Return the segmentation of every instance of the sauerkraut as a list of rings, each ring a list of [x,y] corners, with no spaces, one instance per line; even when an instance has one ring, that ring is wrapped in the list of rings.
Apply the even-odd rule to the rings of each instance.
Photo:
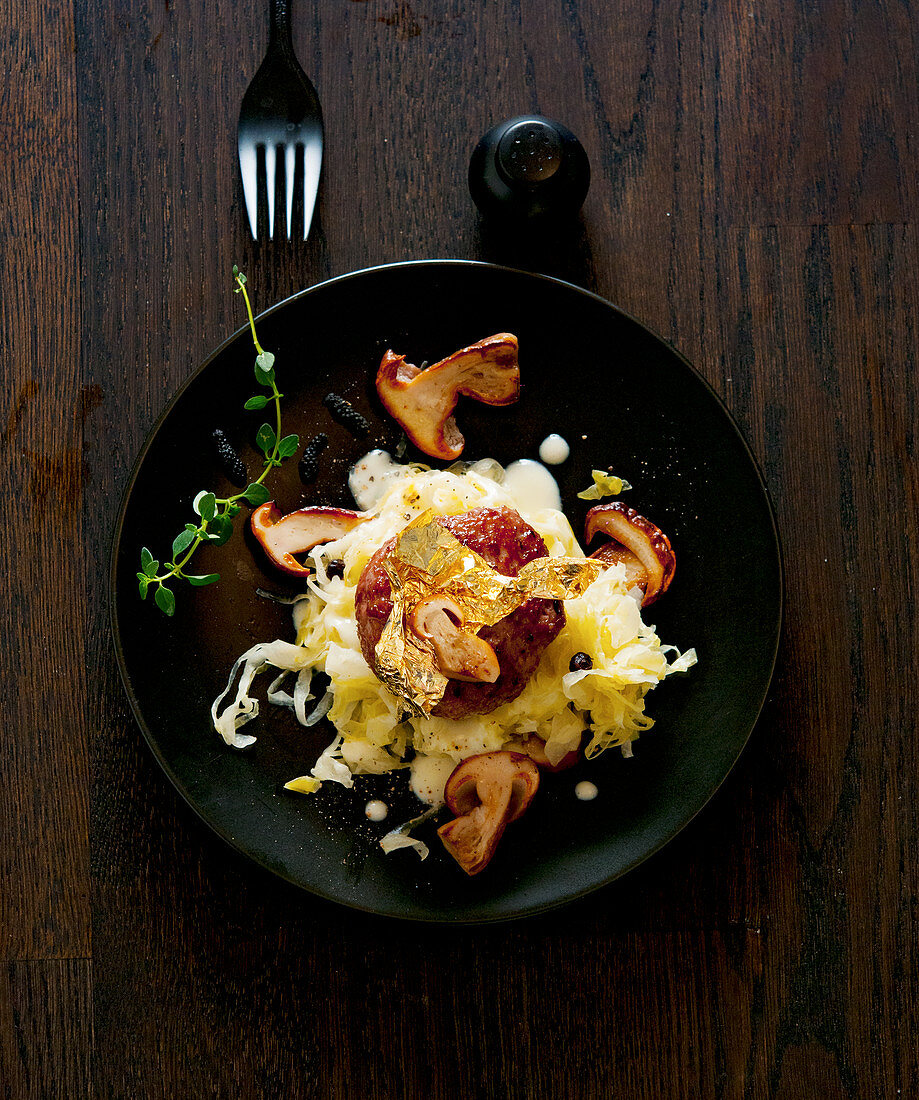
[[[387,691],[362,656],[355,615],[355,589],[364,568],[377,549],[428,509],[446,517],[482,507],[513,507],[544,539],[549,556],[584,556],[566,516],[555,507],[536,507],[504,487],[502,466],[490,459],[440,472],[417,466],[390,467],[382,480],[381,497],[368,512],[370,517],[338,540],[319,546],[309,555],[315,571],[302,598],[293,605],[295,643],[275,642],[254,647],[239,659],[225,691],[211,709],[215,727],[229,745],[244,747],[255,739],[238,729],[258,715],[258,703],[249,692],[256,673],[271,665],[283,672],[272,684],[269,700],[292,708],[300,723],[309,724],[319,712],[306,706],[313,673],[325,673],[330,688],[318,705],[338,733],[310,772],[317,785],[299,779],[297,790],[309,790],[328,780],[351,786],[352,774],[382,774],[405,766],[413,754],[448,756],[457,762],[476,754],[518,745],[534,732],[546,742],[546,756],[553,765],[582,743],[588,760],[614,746],[631,756],[630,743],[654,724],[645,711],[645,695],[670,673],[686,671],[696,662],[695,652],[664,645],[641,615],[642,590],[629,587],[624,565],[609,566],[580,598],[565,602],[566,625],[545,651],[535,674],[517,698],[484,715],[457,720],[407,716],[401,701]],[[585,671],[569,672],[570,657],[579,651],[591,655],[593,667]],[[286,675],[297,675],[292,696],[281,688]],[[232,702],[221,709],[238,672],[241,677]],[[343,562],[342,575],[329,575],[331,561]]]

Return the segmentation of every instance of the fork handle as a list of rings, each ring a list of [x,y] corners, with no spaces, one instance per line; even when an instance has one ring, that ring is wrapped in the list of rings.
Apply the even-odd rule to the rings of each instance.
[[[269,48],[279,47],[289,53],[293,54],[291,19],[291,0],[270,0]]]

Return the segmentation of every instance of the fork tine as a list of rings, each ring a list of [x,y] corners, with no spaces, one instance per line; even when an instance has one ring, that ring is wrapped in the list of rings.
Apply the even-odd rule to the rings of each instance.
[[[257,240],[257,154],[255,144],[250,142],[240,142],[238,151],[240,167],[243,185],[245,202],[251,232],[254,240]]]
[[[266,178],[268,206],[268,238],[273,240],[275,212],[275,196],[277,151],[275,145],[271,144],[265,147]]]
[[[287,240],[291,239],[293,201],[294,191],[294,178],[296,154],[296,145],[289,143],[285,147],[285,183],[286,205],[286,224]]]
[[[322,160],[322,144],[311,141],[307,141],[304,147],[304,224],[303,241],[307,240],[313,215],[318,189]]]

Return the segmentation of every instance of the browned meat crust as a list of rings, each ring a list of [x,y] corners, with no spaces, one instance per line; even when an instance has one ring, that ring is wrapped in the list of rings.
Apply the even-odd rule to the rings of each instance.
[[[437,716],[455,719],[489,712],[518,696],[534,672],[546,647],[562,629],[565,619],[562,602],[533,598],[491,627],[484,627],[478,634],[495,649],[502,672],[495,683],[449,681],[443,698],[432,713]],[[438,517],[438,521],[466,546],[480,554],[492,567],[505,576],[516,576],[524,565],[537,558],[546,556],[546,547],[541,537],[512,509],[479,508],[454,517]],[[373,668],[375,649],[392,609],[390,584],[382,564],[384,557],[391,552],[395,540],[390,540],[369,561],[359,580],[355,598],[358,633],[364,657]]]

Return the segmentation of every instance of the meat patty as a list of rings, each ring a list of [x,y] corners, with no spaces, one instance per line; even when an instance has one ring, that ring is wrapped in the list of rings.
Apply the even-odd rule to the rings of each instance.
[[[565,617],[562,602],[532,597],[502,620],[479,631],[479,637],[491,644],[499,661],[501,672],[495,684],[450,680],[442,699],[431,713],[436,716],[454,719],[489,712],[518,696],[534,672],[546,647],[563,628]],[[436,519],[460,541],[476,552],[497,571],[506,576],[516,576],[524,565],[547,554],[545,542],[513,509],[478,508],[460,515]],[[363,654],[371,668],[375,668],[375,650],[392,609],[391,586],[382,562],[394,547],[396,539],[392,539],[377,551],[363,571],[356,590],[355,603],[358,632]]]

